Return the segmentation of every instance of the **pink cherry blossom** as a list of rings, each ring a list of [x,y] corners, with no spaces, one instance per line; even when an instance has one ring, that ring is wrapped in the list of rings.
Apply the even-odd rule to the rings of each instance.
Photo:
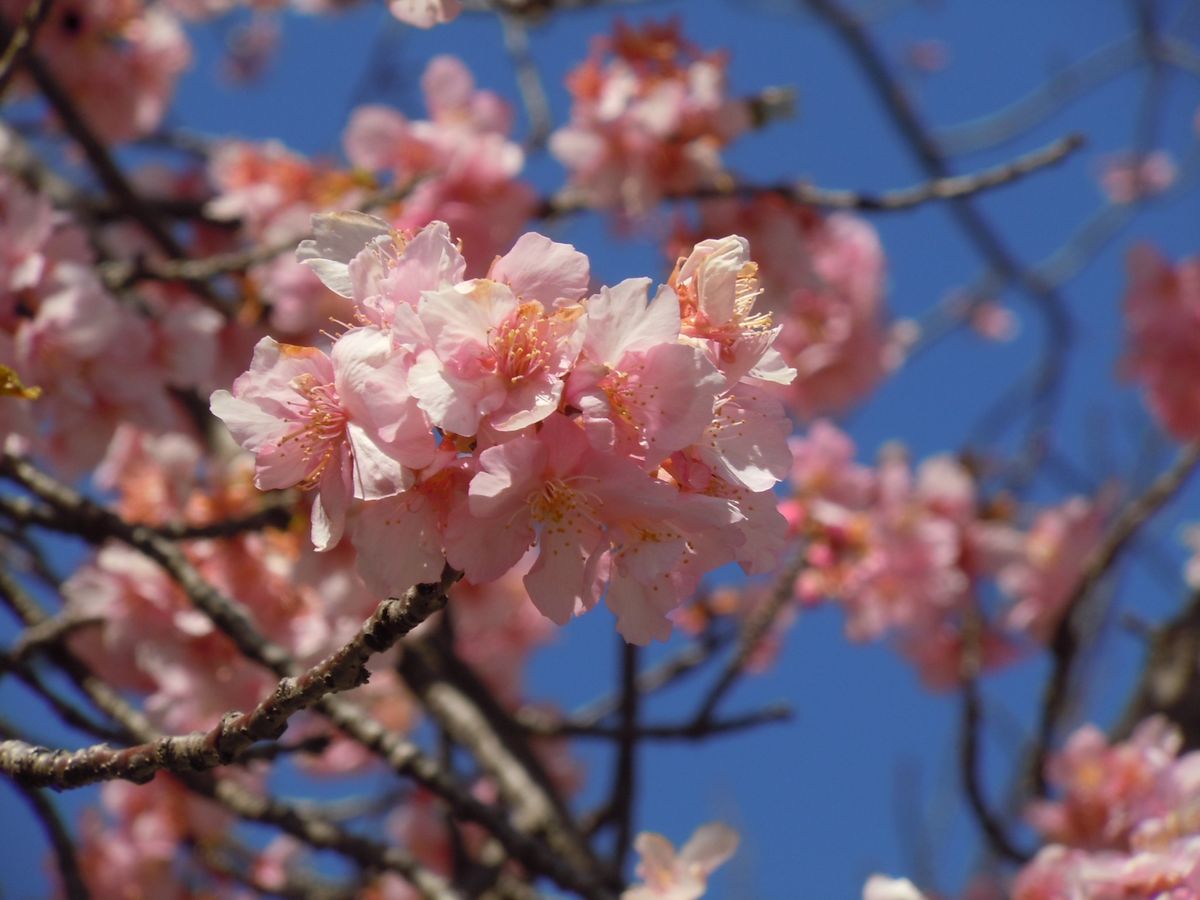
[[[421,28],[428,28],[451,21],[461,12],[461,4],[456,0],[389,0],[388,6],[393,15],[399,20]]]
[[[643,460],[649,470],[672,453],[699,441],[711,422],[716,400],[725,380],[701,349],[680,342],[679,306],[673,291],[664,287],[652,303],[647,303],[649,279],[628,279],[614,287],[604,288],[587,302],[586,330],[580,364],[571,373],[567,387],[566,401],[582,411],[582,418],[597,445]]]
[[[669,614],[683,598],[680,594],[682,570],[699,567],[688,546],[688,534],[737,520],[730,505],[716,498],[682,494],[623,458],[595,451],[579,426],[557,413],[545,421],[536,437],[524,434],[479,455],[480,472],[471,480],[469,509],[475,522],[459,520],[450,529],[449,560],[475,581],[490,580],[510,569],[535,542],[539,555],[524,580],[532,600],[546,616],[560,625],[594,605],[608,583],[607,602],[618,618],[617,629],[630,642],[641,643],[670,636]]]
[[[790,384],[796,375],[773,348],[781,329],[773,324],[770,312],[754,312],[755,301],[760,292],[756,265],[750,258],[749,243],[738,235],[721,239],[701,241],[687,258],[679,260],[670,282],[680,299],[683,334],[706,345],[715,363],[732,383],[745,376],[782,385]]]
[[[1200,376],[1200,356],[1194,351],[1200,340],[1200,257],[1193,256],[1173,265],[1155,249],[1147,245],[1139,245],[1129,252],[1127,263],[1129,282],[1124,302],[1127,336],[1126,351],[1121,364],[1122,373],[1145,389],[1150,410],[1167,431],[1180,441],[1200,438],[1200,394],[1193,388]]]
[[[39,445],[69,471],[80,471],[100,460],[116,428],[127,421],[150,429],[165,429],[179,424],[178,415],[164,384],[164,374],[155,358],[155,336],[149,323],[106,292],[91,269],[74,264],[58,265],[54,280],[32,319],[23,319],[16,329],[14,353],[17,371],[25,382],[39,386],[44,392],[31,412],[39,418]],[[119,354],[120,364],[112,362]]]
[[[338,542],[351,495],[366,500],[386,498],[404,489],[413,480],[409,468],[420,468],[432,459],[435,446],[424,419],[416,411],[401,384],[403,373],[389,357],[390,339],[374,329],[355,329],[339,338],[330,358],[317,349],[283,345],[267,337],[258,343],[250,370],[233,383],[233,393],[218,390],[212,397],[213,412],[226,423],[238,441],[256,456],[256,484],[265,490],[299,486],[319,489],[313,508],[313,538],[319,547],[327,548]]]
[[[210,801],[190,792],[174,778],[160,777],[143,786],[117,781],[106,783],[100,790],[100,809],[88,809],[83,818],[80,837],[79,865],[86,885],[97,896],[151,896],[168,900],[182,900],[191,893],[184,886],[178,867],[181,847],[186,841],[218,841],[232,826],[231,816]]]
[[[429,339],[429,346],[418,353],[408,378],[414,397],[436,426],[458,435],[473,436],[484,423],[499,431],[516,431],[543,420],[558,408],[566,376],[575,361],[583,339],[581,308],[577,306],[549,313],[538,300],[520,301],[510,286],[482,278],[423,294],[416,313]]]
[[[1090,501],[1076,496],[1060,506],[1041,511],[1026,536],[1023,557],[1005,566],[998,574],[998,584],[1015,602],[1006,614],[1006,624],[1012,630],[1025,632],[1042,644],[1049,641],[1061,618],[1066,603],[1082,575],[1084,565],[1103,537],[1107,503]]]
[[[1100,185],[1112,204],[1127,204],[1162,193],[1172,186],[1177,176],[1177,166],[1168,152],[1157,150],[1146,154],[1129,154],[1114,156],[1103,160],[1099,177]]]
[[[354,111],[343,138],[347,156],[355,166],[413,185],[390,221],[399,229],[416,230],[435,220],[446,221],[468,249],[468,258],[473,260],[472,274],[482,274],[491,258],[509,245],[535,209],[536,197],[530,187],[516,180],[524,165],[524,152],[508,138],[512,120],[507,104],[492,92],[476,90],[471,74],[458,59],[441,55],[430,61],[421,82],[431,120],[410,120],[387,106],[364,106]]]
[[[912,882],[903,878],[893,878],[877,874],[871,876],[864,885],[862,899],[867,900],[926,900],[926,895],[920,892]]]
[[[591,206],[615,207],[637,215],[652,207],[663,195],[719,185],[725,176],[718,149],[751,126],[747,105],[726,96],[725,59],[719,54],[705,54],[684,40],[675,23],[631,27],[619,22],[612,38],[596,40],[590,58],[572,72],[567,81],[573,97],[571,121],[551,135],[550,149],[570,172],[570,184]]]
[[[173,92],[176,80],[191,61],[190,44],[175,18],[156,6],[137,0],[66,0],[56,4],[38,38],[39,53],[78,108],[87,109],[88,121],[102,139],[111,142],[131,140],[149,133],[162,121]],[[14,21],[24,12],[25,4],[19,0],[2,0],[0,10],[7,21]]]
[[[760,313],[771,312],[774,327],[782,330],[774,347],[785,365],[796,369],[795,381],[781,395],[792,411],[805,418],[843,411],[866,396],[901,359],[901,343],[884,322],[885,259],[876,231],[866,221],[841,211],[828,216],[776,195],[761,194],[748,201],[723,199],[700,203],[697,227],[681,227],[671,243],[670,254],[675,255],[696,240],[735,232],[747,237],[758,265],[757,274],[763,292],[756,303]]]
[[[1046,773],[1049,783],[1063,793],[1060,800],[1038,801],[1031,806],[1028,815],[1032,824],[1054,842],[1091,850],[1126,850],[1137,828],[1144,821],[1163,815],[1178,805],[1181,798],[1175,772],[1183,760],[1176,761],[1181,744],[1180,732],[1159,716],[1143,722],[1128,741],[1111,745],[1103,733],[1093,726],[1085,726],[1072,734],[1063,750],[1051,759]],[[1193,776],[1187,786],[1193,801],[1200,798],[1200,785]],[[1192,768],[1200,758],[1184,758]]]
[[[705,894],[709,877],[716,869],[733,856],[738,847],[739,837],[733,829],[719,821],[700,826],[679,852],[664,836],[650,832],[643,832],[638,835],[634,845],[640,857],[636,873],[641,882],[625,890],[621,896],[622,900],[696,900]]]

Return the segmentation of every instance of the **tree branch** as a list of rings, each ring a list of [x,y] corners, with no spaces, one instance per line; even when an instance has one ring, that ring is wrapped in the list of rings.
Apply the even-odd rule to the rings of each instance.
[[[1171,466],[1156,478],[1144,492],[1124,507],[1113,522],[1101,543],[1092,553],[1084,565],[1079,579],[1064,605],[1062,616],[1049,644],[1052,660],[1052,671],[1043,694],[1034,746],[1029,758],[1024,780],[1032,793],[1043,794],[1045,790],[1044,768],[1056,727],[1066,704],[1071,673],[1079,649],[1076,621],[1090,594],[1110,570],[1133,537],[1181,488],[1200,462],[1200,443],[1186,445]]]
[[[961,200],[1009,184],[1063,161],[1085,145],[1085,140],[1081,134],[1070,134],[1005,163],[964,175],[951,175],[945,172],[927,181],[907,187],[876,193],[847,189],[822,188],[803,181],[791,183],[759,184],[739,183],[726,188],[706,188],[665,195],[665,199],[671,201],[692,201],[735,197],[748,198],[765,195],[778,195],[794,202],[821,208],[881,213],[906,211],[930,202]],[[569,188],[542,202],[536,214],[539,218],[551,218],[590,209],[586,200]]]
[[[73,788],[101,781],[120,779],[143,784],[161,770],[178,773],[200,771],[231,763],[258,741],[279,739],[293,714],[308,708],[327,695],[351,689],[367,682],[366,660],[386,650],[445,605],[448,588],[461,576],[447,565],[439,583],[415,585],[401,597],[384,600],[351,641],[300,676],[282,679],[269,697],[260,702],[250,713],[229,712],[210,731],[160,739],[119,750],[101,744],[74,751],[50,750],[15,740],[0,741],[0,770],[31,786],[51,786],[57,789]]]
[[[2,99],[13,78],[33,48],[35,36],[45,21],[52,6],[52,0],[29,0],[21,19],[16,26],[0,59],[0,99]]]
[[[59,815],[55,805],[40,791],[19,782],[14,782],[16,788],[41,822],[53,849],[64,892],[68,900],[87,900],[90,894],[85,885],[71,834]]]

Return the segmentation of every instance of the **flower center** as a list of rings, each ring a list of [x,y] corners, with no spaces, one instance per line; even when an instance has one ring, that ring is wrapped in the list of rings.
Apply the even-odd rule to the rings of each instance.
[[[587,479],[583,476],[576,476],[563,479],[548,479],[540,490],[531,495],[528,502],[531,514],[534,520],[544,525],[562,527],[576,527],[584,521],[599,525],[592,508],[598,503],[598,498],[586,491],[577,489],[571,483]]]
[[[501,325],[490,344],[490,348],[494,356],[496,372],[513,384],[535,375],[545,367],[550,358],[551,346],[548,337],[548,324],[540,314],[540,304],[527,303],[521,305],[515,314]]]
[[[331,383],[320,383],[312,373],[306,373],[293,380],[292,386],[309,406],[299,414],[304,424],[299,430],[287,436],[284,441],[297,441],[304,459],[312,461],[309,473],[299,485],[304,489],[315,487],[329,463],[335,457],[344,438],[348,417],[341,405],[335,386]]]

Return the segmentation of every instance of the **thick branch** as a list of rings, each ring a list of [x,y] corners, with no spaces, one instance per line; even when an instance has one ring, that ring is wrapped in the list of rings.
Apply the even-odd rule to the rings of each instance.
[[[212,730],[176,737],[164,737],[122,750],[98,745],[70,752],[45,749],[14,740],[0,742],[0,770],[31,786],[51,786],[57,789],[73,788],[99,781],[121,779],[141,783],[150,780],[157,771],[183,772],[204,770],[231,763],[257,741],[279,739],[292,716],[330,694],[351,689],[365,683],[369,675],[364,665],[371,656],[385,651],[445,605],[447,591],[460,575],[447,566],[440,583],[416,585],[400,597],[383,601],[352,641],[298,677],[282,679],[270,696],[248,713],[228,712]]]
[[[255,795],[229,780],[218,780],[208,773],[186,773],[178,776],[189,788],[213,799],[242,818],[273,825],[312,846],[331,850],[357,862],[369,871],[385,870],[394,871],[408,879],[425,898],[448,900],[456,896],[439,876],[427,870],[401,850],[361,838],[346,831],[313,811],[302,806]],[[52,658],[100,710],[117,722],[129,742],[153,743],[161,737],[147,719],[108,684],[92,675],[89,669],[64,646],[53,649]],[[8,574],[0,569],[0,595],[22,618],[27,627],[35,627],[46,618]]]

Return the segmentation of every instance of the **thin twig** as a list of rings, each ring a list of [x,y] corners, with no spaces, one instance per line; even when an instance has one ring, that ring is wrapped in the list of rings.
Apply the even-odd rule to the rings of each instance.
[[[599,865],[567,812],[548,785],[548,778],[519,741],[519,731],[506,740],[506,731],[454,682],[446,670],[446,660],[424,641],[406,646],[398,662],[398,670],[425,707],[456,743],[468,750],[493,780],[506,806],[512,810],[512,821],[519,831],[537,837],[576,873],[580,892],[585,896],[598,898],[612,895],[599,876]]]
[[[939,129],[935,136],[942,152],[952,156],[969,154],[1006,142],[1035,127],[1071,101],[1095,89],[1132,68],[1143,58],[1141,48],[1136,36],[1128,36],[1099,48],[1080,60],[1059,70],[1023,97],[1000,109],[969,121]]]
[[[762,641],[767,635],[784,608],[793,600],[795,591],[794,583],[804,563],[803,551],[797,551],[794,556],[777,576],[775,583],[765,602],[747,616],[738,635],[735,652],[700,703],[694,718],[695,723],[707,723],[712,719],[718,705],[744,672],[750,660]]]
[[[1052,660],[1052,671],[1043,693],[1034,745],[1030,754],[1024,780],[1030,791],[1039,795],[1045,792],[1044,770],[1046,758],[1067,699],[1071,673],[1079,648],[1076,619],[1096,585],[1105,577],[1136,533],[1179,491],[1200,462],[1200,442],[1185,447],[1171,466],[1154,480],[1143,493],[1125,506],[1114,520],[1104,538],[1085,562],[1079,579],[1064,605],[1061,617],[1049,644]]]
[[[52,6],[52,0],[30,0],[16,28],[13,32],[3,53],[0,57],[0,99],[2,99],[13,78],[32,49],[37,32],[45,21]]]
[[[733,631],[718,632],[710,630],[697,641],[653,667],[639,674],[637,683],[639,693],[644,696],[658,692],[695,672],[706,663],[712,660],[721,649],[732,640]],[[620,691],[591,702],[576,711],[571,717],[570,721],[581,727],[595,726],[620,708]],[[540,714],[537,709],[522,710],[517,717],[523,721],[528,716],[535,718]]]
[[[121,289],[141,279],[177,281],[193,284],[203,284],[219,276],[243,272],[258,264],[265,263],[293,250],[310,234],[305,231],[244,249],[193,259],[174,258],[170,259],[143,258],[131,261],[112,261],[100,267],[106,284],[113,290]],[[404,200],[420,182],[420,178],[389,186],[369,196],[356,206],[359,211],[368,212]]]
[[[907,211],[930,202],[960,200],[1004,186],[1063,161],[1085,145],[1081,134],[1069,134],[1033,151],[992,167],[963,175],[944,174],[912,186],[875,193],[858,190],[823,188],[805,182],[764,184],[739,183],[726,187],[714,187],[667,194],[664,199],[671,201],[690,201],[734,197],[749,198],[765,195],[778,195],[794,202],[821,208],[883,213]],[[542,203],[537,212],[538,217],[551,218],[590,208],[587,200],[569,188]]]
[[[70,635],[81,629],[100,624],[103,620],[93,616],[85,616],[69,613],[65,613],[48,619],[40,625],[23,631],[13,644],[9,651],[13,660],[23,661],[46,645],[57,644]]]
[[[530,132],[526,142],[528,148],[535,151],[544,147],[553,125],[546,91],[541,75],[531,51],[527,25],[517,16],[501,14],[499,17],[506,49],[513,65],[519,91],[530,125]]]
[[[984,716],[978,681],[982,666],[983,617],[979,609],[969,609],[964,616],[963,629],[963,651],[961,665],[963,703],[960,734],[960,768],[968,804],[992,849],[1011,862],[1025,863],[1032,855],[1015,846],[1002,823],[989,807],[983,790],[981,767],[983,726]]]
[[[41,791],[19,782],[14,782],[16,788],[32,809],[42,825],[53,848],[56,862],[65,895],[71,900],[86,900],[90,895],[82,875],[73,838],[54,805]]]
[[[793,711],[787,703],[777,703],[749,713],[701,722],[693,720],[678,723],[640,724],[632,731],[636,740],[668,742],[677,741],[694,742],[753,729],[763,725],[785,722],[792,719]],[[534,710],[524,710],[518,720],[530,734],[542,737],[565,737],[614,741],[620,741],[625,732],[622,727],[580,723],[574,719],[563,720]]]
[[[609,816],[615,825],[615,844],[613,850],[613,866],[618,872],[623,871],[631,847],[634,818],[634,800],[637,787],[637,734],[640,700],[637,684],[639,650],[636,645],[626,643],[620,640],[620,661],[622,702],[618,718],[619,736],[616,762],[609,802]]]

